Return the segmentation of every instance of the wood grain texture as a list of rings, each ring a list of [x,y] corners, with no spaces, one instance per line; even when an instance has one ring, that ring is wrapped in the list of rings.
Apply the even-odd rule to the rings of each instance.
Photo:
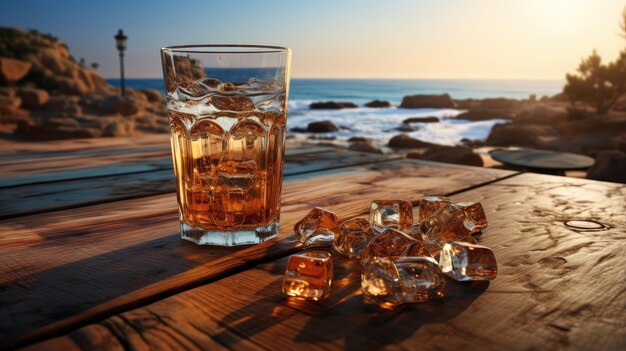
[[[480,237],[480,241],[494,250],[499,262],[498,278],[489,283],[459,283],[448,280],[447,297],[440,301],[404,306],[393,311],[363,304],[359,289],[359,264],[334,254],[335,274],[331,297],[320,304],[288,299],[279,292],[287,257],[245,271],[79,329],[68,334],[37,344],[33,348],[52,349],[97,332],[95,328],[130,329],[141,335],[161,335],[155,341],[139,336],[128,337],[118,334],[128,348],[137,349],[155,348],[173,332],[180,339],[173,349],[192,342],[200,348],[210,348],[214,341],[230,349],[244,349],[250,344],[266,349],[326,350],[344,348],[348,350],[411,349],[429,350],[450,349],[515,350],[626,350],[626,281],[624,277],[626,260],[626,185],[531,174],[524,174],[455,195],[454,200],[477,200],[483,202],[489,221],[489,227]],[[591,220],[604,225],[600,230],[582,230],[568,227],[565,223],[572,220]]]
[[[0,172],[0,188],[13,186],[81,179],[159,170],[167,170],[172,168],[169,140],[165,140],[163,144],[158,144],[135,147],[118,148],[111,150],[93,150],[89,149],[80,151],[53,153],[49,155],[37,153],[25,153],[17,155],[0,155],[0,161],[4,163]],[[286,148],[285,153],[287,158],[309,153],[330,153],[341,149],[335,148],[315,146],[311,145],[294,148]],[[384,155],[372,155],[372,159],[382,159]],[[7,160],[2,160],[2,157],[11,157]],[[56,145],[50,145],[51,149]]]
[[[516,173],[507,171],[449,165],[411,160],[397,160],[286,177],[284,184],[280,240],[247,248],[220,248],[202,247],[182,241],[179,236],[174,194],[147,197],[0,221],[0,310],[0,340],[7,341],[22,335],[22,340],[63,330],[175,293],[251,266],[259,262],[276,259],[298,249],[292,234],[293,225],[313,206],[330,207],[343,217],[362,215],[368,211],[370,200],[379,197],[402,197],[416,201],[426,193],[448,193],[490,182]]]
[[[157,156],[152,159],[145,153],[127,155],[136,161],[128,161],[121,157],[121,162],[97,167],[91,167],[68,171],[24,175],[0,180],[0,202],[12,204],[0,208],[0,219],[9,218],[120,200],[175,192],[175,185],[169,152],[165,158]],[[319,148],[294,149],[286,153],[284,175],[289,176],[314,171],[338,168],[381,161],[386,159],[385,155]],[[147,160],[138,162],[144,156]]]

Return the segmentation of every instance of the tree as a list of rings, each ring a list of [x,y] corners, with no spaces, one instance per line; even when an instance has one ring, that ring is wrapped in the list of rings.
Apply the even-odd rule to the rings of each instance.
[[[573,103],[580,102],[593,106],[598,114],[606,114],[622,95],[626,94],[626,50],[623,50],[615,61],[603,64],[601,59],[594,49],[592,54],[587,58],[582,60],[577,70],[578,74],[566,74],[566,83],[563,92]],[[626,35],[626,8],[622,14],[622,20],[621,27]]]
[[[99,63],[95,62],[91,63],[91,68],[95,70],[97,70],[99,66]]]
[[[579,74],[567,74],[566,77],[567,82],[564,88],[564,93],[573,102],[582,102],[593,106],[598,114],[606,114],[619,98],[626,93],[626,51],[621,52],[619,58],[615,61],[607,64],[603,64],[599,55],[594,51],[590,56],[582,61],[577,70]]]

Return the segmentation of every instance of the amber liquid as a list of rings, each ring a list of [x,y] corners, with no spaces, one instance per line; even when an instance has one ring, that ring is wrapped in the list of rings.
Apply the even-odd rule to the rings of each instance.
[[[280,198],[284,159],[284,143],[286,118],[285,113],[253,111],[217,113],[199,116],[170,109],[172,155],[177,185],[177,193],[181,222],[190,228],[221,231],[246,232],[278,224],[280,212]]]

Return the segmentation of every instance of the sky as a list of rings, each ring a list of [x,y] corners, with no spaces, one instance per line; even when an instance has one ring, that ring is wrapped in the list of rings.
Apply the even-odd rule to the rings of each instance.
[[[565,73],[574,71],[580,61],[594,49],[606,60],[613,60],[626,45],[626,39],[620,36],[620,17],[626,1],[610,0],[418,0],[411,1],[335,0],[275,0],[166,1],[96,0],[86,1],[0,0],[0,25],[35,29],[55,35],[67,43],[73,56],[100,63],[99,71],[107,78],[119,77],[119,61],[113,37],[121,27],[129,38],[125,61],[127,77],[142,78],[157,78],[161,76],[159,49],[164,46],[186,44],[260,44],[286,46],[293,50],[292,76],[303,78],[360,78],[563,79]]]

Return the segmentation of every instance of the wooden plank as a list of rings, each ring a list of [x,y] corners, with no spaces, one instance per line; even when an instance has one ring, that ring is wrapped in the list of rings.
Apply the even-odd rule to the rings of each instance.
[[[114,150],[106,150],[95,152],[91,151],[86,154],[64,152],[57,156],[44,155],[40,158],[25,157],[22,159],[11,162],[4,162],[0,174],[0,188],[21,185],[67,180],[72,180],[111,175],[116,175],[150,171],[172,169],[169,144],[163,145],[139,148],[122,148]],[[284,150],[287,158],[310,153],[326,153],[339,150],[335,148],[311,146],[300,146]],[[380,159],[383,155],[375,155]],[[22,156],[32,156],[30,153]]]
[[[404,349],[436,350],[444,349],[517,350],[626,350],[626,281],[623,276],[626,258],[626,185],[532,174],[524,174],[458,194],[454,200],[480,200],[485,207],[490,225],[480,237],[480,241],[494,250],[499,262],[498,278],[489,283],[460,283],[448,280],[447,296],[443,300],[403,306],[393,311],[363,304],[360,289],[359,264],[334,254],[335,276],[331,298],[321,303],[311,303],[286,298],[279,292],[286,257],[176,295],[44,342],[33,346],[50,348],[91,333],[100,325],[115,324],[120,328],[136,325],[146,326],[137,329],[140,334],[156,328],[165,334],[169,327],[175,329],[183,342],[198,341],[197,332],[231,349],[239,349],[240,342],[252,343],[266,349],[328,350],[341,348],[353,350]],[[569,227],[565,224],[573,220],[592,221],[603,226],[600,230],[585,230]],[[132,340],[125,339],[129,348],[140,346]]]
[[[55,174],[40,174],[8,179],[10,183],[42,181],[47,177],[54,178],[47,182],[5,187],[0,194],[0,202],[11,203],[11,206],[0,207],[0,219],[46,212],[55,210],[73,208],[87,205],[160,194],[175,192],[174,177],[170,158],[136,163],[124,163],[94,168],[55,173],[58,177],[65,178],[71,176],[79,178],[62,181],[54,181]],[[302,152],[309,149],[296,149],[285,156],[285,166],[284,173],[286,177],[293,175],[319,170],[332,169],[381,161],[387,158],[383,155],[342,150],[313,149],[314,152]],[[95,172],[102,172],[97,177]]]
[[[175,199],[172,194],[147,197],[0,221],[0,306],[0,340],[18,342],[56,333],[198,285],[265,260],[271,260],[297,250],[291,228],[312,206],[330,207],[346,218],[367,213],[370,201],[376,197],[418,199],[426,193],[448,193],[516,174],[509,171],[448,165],[414,160],[399,160],[300,175],[285,179],[279,240],[251,247],[234,249],[197,246],[179,239]]]
[[[18,162],[23,162],[28,159],[34,160],[55,157],[79,157],[99,155],[114,152],[144,148],[152,148],[157,147],[165,150],[169,150],[169,134],[150,134],[141,136],[128,137],[78,139],[47,141],[45,142],[18,142],[8,141],[0,144],[0,160],[4,163]]]

